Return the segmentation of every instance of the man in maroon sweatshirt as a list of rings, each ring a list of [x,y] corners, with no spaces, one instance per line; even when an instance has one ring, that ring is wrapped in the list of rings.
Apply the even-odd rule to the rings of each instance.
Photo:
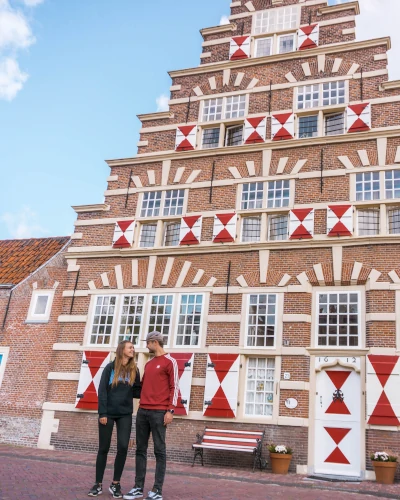
[[[142,498],[147,466],[147,452],[150,433],[152,434],[156,459],[156,470],[154,487],[148,494],[145,500],[163,500],[162,491],[166,468],[166,427],[172,422],[179,392],[179,382],[178,367],[176,361],[164,351],[163,335],[155,330],[147,335],[146,342],[149,352],[155,355],[145,366],[139,408],[136,419],[136,472],[135,485],[129,493],[123,496],[125,500],[132,500]]]

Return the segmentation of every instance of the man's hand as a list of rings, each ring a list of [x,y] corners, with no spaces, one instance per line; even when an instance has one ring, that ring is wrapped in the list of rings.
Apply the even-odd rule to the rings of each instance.
[[[103,425],[107,425],[107,417],[103,417],[99,419],[99,422]]]
[[[166,426],[173,422],[173,414],[171,412],[167,411],[164,417],[164,426]]]

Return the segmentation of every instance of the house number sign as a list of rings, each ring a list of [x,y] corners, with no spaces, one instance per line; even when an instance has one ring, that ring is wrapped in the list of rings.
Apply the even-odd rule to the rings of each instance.
[[[315,362],[316,368],[326,365],[335,364],[335,363],[340,364],[343,366],[347,366],[355,368],[360,371],[361,363],[360,357],[348,356],[317,356]]]
[[[297,408],[298,404],[298,403],[297,399],[293,398],[287,398],[285,402],[285,406],[289,409],[293,409]]]

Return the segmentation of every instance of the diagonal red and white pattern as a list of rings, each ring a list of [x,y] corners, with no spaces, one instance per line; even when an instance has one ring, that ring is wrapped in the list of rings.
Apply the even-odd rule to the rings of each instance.
[[[368,131],[371,129],[371,105],[368,103],[364,103],[360,104],[350,105],[347,108],[347,133],[354,133]]]
[[[232,38],[230,44],[230,49],[229,60],[237,60],[246,59],[250,57],[250,36],[238,36]]]
[[[352,236],[353,232],[353,209],[352,205],[339,205],[335,206],[328,206],[327,213],[327,235],[332,237],[337,236]]]
[[[370,355],[367,358],[367,407],[368,423],[372,425],[389,426],[400,426],[400,356]]]
[[[236,222],[237,218],[235,212],[227,214],[216,214],[214,218],[213,243],[223,243],[234,242],[236,237]]]
[[[84,351],[83,356],[78,386],[77,397],[75,405],[76,408],[97,411],[98,407],[98,389],[103,371],[105,367],[110,361],[110,352]]]
[[[195,216],[189,216],[181,218],[180,237],[180,245],[190,245],[199,244],[201,240],[202,217],[200,214]]]
[[[134,220],[130,220],[126,221],[116,221],[113,239],[113,245],[112,243],[113,248],[128,248],[132,246],[134,238],[134,231],[135,225]]]
[[[175,150],[178,151],[187,151],[194,150],[196,146],[196,139],[197,125],[189,125],[185,126],[180,126],[177,128]]]
[[[175,410],[175,415],[188,415],[190,405],[190,401],[192,378],[194,358],[194,353],[170,353],[170,356],[176,360],[178,366],[179,382],[179,390],[178,403]]]
[[[271,122],[271,135],[273,141],[277,141],[293,139],[294,137],[294,113],[286,113],[284,114],[280,114],[272,115]]]
[[[352,429],[327,427],[324,427],[325,430],[329,435],[331,439],[331,447],[335,447],[333,450],[329,449],[329,456],[325,459],[325,463],[338,464],[343,464],[350,465],[350,462],[343,452],[340,448],[340,446],[344,439],[348,436]]]
[[[311,25],[299,28],[298,35],[298,44],[299,50],[305,50],[314,48],[318,47],[319,43],[319,24],[311,24]]]
[[[209,354],[207,363],[204,410],[203,415],[208,417],[227,418],[235,418],[237,410],[237,400],[239,376],[239,369],[240,359],[239,355],[223,354]]]
[[[343,401],[337,398],[337,399],[332,398],[332,402],[329,406],[325,412],[326,414],[343,415],[350,415],[351,413],[348,408],[345,401],[347,392],[345,388],[345,384],[351,375],[351,371],[331,371],[327,370],[326,372],[332,384],[332,395],[337,391],[341,391],[343,393],[344,397]]]
[[[252,144],[261,143],[265,142],[266,138],[266,124],[267,122],[266,117],[257,117],[253,118],[249,118],[245,119],[244,140],[244,144]]]
[[[289,231],[290,239],[309,239],[313,238],[314,230],[314,208],[307,208],[305,209],[294,209],[290,211],[290,229]]]

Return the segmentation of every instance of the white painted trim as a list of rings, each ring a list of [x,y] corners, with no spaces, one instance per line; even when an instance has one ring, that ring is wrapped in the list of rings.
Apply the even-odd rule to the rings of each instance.
[[[311,323],[312,321],[311,315],[303,314],[284,314],[282,319],[284,323]]]
[[[197,377],[193,377],[192,380],[192,386],[196,386],[205,387],[206,379],[204,378]]]
[[[369,322],[375,322],[396,321],[396,313],[391,313],[387,312],[389,313],[367,313],[366,316],[366,321]]]
[[[87,316],[85,315],[60,315],[58,318],[58,322],[63,323],[86,323],[87,321]]]
[[[59,426],[59,419],[55,419],[55,411],[49,410],[43,410],[42,418],[41,423],[41,427],[38,439],[37,448],[39,449],[54,450],[54,446],[50,444],[51,440],[51,435],[58,432]]]
[[[374,57],[374,61],[387,60],[388,58],[388,57],[387,53],[383,53],[379,54],[375,54]]]
[[[71,236],[71,240],[79,240],[83,239],[83,233],[73,233]]]
[[[63,297],[87,297],[89,294],[89,290],[64,290],[62,294]]]
[[[149,259],[148,269],[147,276],[146,285],[146,289],[152,288],[154,279],[155,270],[157,262],[157,256],[150,256]]]
[[[144,147],[148,146],[149,142],[148,140],[144,140],[142,141],[138,141],[137,143],[137,147]],[[134,180],[135,184],[137,183]]]
[[[310,386],[309,382],[298,381],[282,380],[278,383],[280,384],[280,389],[283,390],[301,390],[308,391],[310,390]]]
[[[280,416],[279,415],[277,424],[280,425],[286,426],[301,427],[309,427],[309,419],[305,418],[289,417]]]
[[[208,315],[207,320],[208,323],[240,323],[241,321],[241,314],[236,315],[232,314],[223,314],[221,315]]]
[[[59,372],[49,372],[47,378],[49,380],[71,381],[78,381],[80,376],[80,374],[79,373]]]
[[[30,304],[26,320],[28,322],[48,322],[50,319],[53,301],[54,301],[55,289],[33,289]],[[46,296],[47,300],[45,312],[42,314],[36,314],[34,313],[37,303],[39,296]]]
[[[54,344],[53,345],[53,350],[58,351],[80,351],[82,346],[78,343],[56,343]]]
[[[204,59],[209,58],[213,55],[212,54],[211,52],[204,52],[200,54],[200,59]],[[201,94],[196,94],[199,95],[203,95]]]
[[[0,389],[1,387],[1,386],[5,371],[8,358],[10,350],[10,347],[0,346],[0,353],[2,356],[2,361],[0,365]]]
[[[170,275],[173,267],[174,261],[175,259],[172,257],[168,257],[162,280],[162,285],[167,285],[169,280]]]
[[[190,261],[185,261],[175,286],[178,288],[180,288],[182,287],[186,277],[192,264]]]

